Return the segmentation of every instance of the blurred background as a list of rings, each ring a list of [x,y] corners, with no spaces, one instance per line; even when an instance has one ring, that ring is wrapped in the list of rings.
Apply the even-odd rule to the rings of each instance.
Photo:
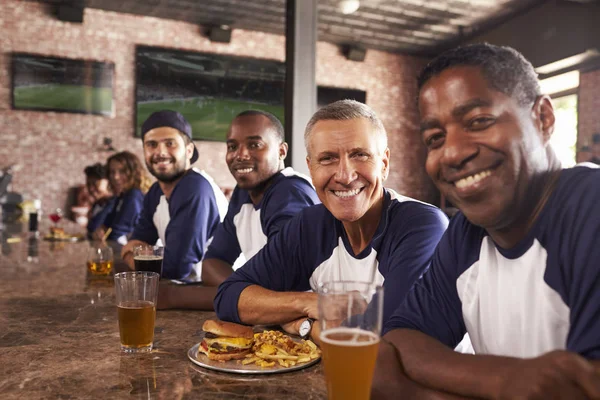
[[[155,109],[170,108],[181,110],[192,123],[200,157],[195,166],[208,172],[226,192],[235,185],[226,167],[224,137],[229,122],[237,112],[247,108],[263,108],[285,119],[304,106],[290,102],[288,79],[303,79],[296,71],[291,75],[285,53],[302,56],[302,50],[286,41],[286,25],[295,20],[296,40],[315,34],[314,54],[303,54],[314,63],[314,81],[308,79],[305,84],[314,86],[316,99],[306,99],[308,109],[348,96],[367,103],[377,112],[387,128],[392,155],[390,176],[386,185],[406,195],[441,205],[439,195],[424,172],[425,150],[419,138],[416,102],[416,74],[437,53],[459,44],[484,41],[517,48],[533,63],[543,82],[543,90],[554,98],[559,122],[552,143],[565,166],[600,156],[600,3],[594,0],[403,0],[295,0],[111,0],[65,1],[1,0],[0,23],[0,170],[12,165],[10,189],[28,199],[43,199],[43,209],[66,208],[76,204],[77,189],[84,183],[84,166],[103,161],[116,151],[129,150],[142,157],[138,126]],[[303,157],[293,157],[293,167],[303,169]],[[311,3],[308,17],[294,13]],[[286,120],[287,135],[297,135]],[[313,17],[317,23],[305,25]]]

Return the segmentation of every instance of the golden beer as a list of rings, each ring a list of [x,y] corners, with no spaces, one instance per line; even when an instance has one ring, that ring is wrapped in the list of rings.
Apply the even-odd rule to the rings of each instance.
[[[328,400],[368,400],[369,398],[378,350],[379,338],[375,333],[355,328],[340,327],[327,330],[321,333],[321,344],[328,395]]]
[[[109,275],[111,272],[113,267],[113,263],[112,259],[107,261],[88,261],[87,264],[88,269],[92,275]]]
[[[131,301],[122,303],[118,307],[118,315],[121,343],[123,347],[136,349],[147,348],[149,352],[152,348],[156,310],[155,306],[152,302],[146,301]]]

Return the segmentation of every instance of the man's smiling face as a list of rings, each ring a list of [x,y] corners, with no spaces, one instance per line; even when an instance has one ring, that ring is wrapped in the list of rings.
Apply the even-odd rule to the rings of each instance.
[[[192,156],[194,147],[192,143],[186,145],[181,133],[176,129],[169,127],[158,127],[147,132],[144,137],[144,156],[147,167],[151,174],[157,178],[160,182],[173,182],[181,177],[185,172],[189,166],[189,161]]]
[[[375,204],[383,198],[383,181],[387,178],[389,163],[389,152],[387,148],[382,149],[380,133],[374,132],[374,128],[370,121],[364,118],[358,118],[349,120],[321,120],[314,125],[309,136],[307,162],[316,191],[321,201],[330,212],[338,219],[344,222],[359,222]]]
[[[421,118],[421,134],[428,151],[426,167],[428,173],[443,195],[459,208],[472,223],[488,229],[502,229],[514,223],[518,212],[527,207],[527,190],[536,175],[547,169],[546,142],[551,132],[551,126],[543,123],[543,118],[553,118],[551,106],[536,104],[522,105],[514,98],[491,88],[478,67],[470,66],[457,66],[445,70],[425,83],[420,92],[419,107]]]
[[[262,115],[249,115],[236,118],[231,125],[227,137],[227,145],[226,162],[230,171],[240,188],[251,191],[258,188],[283,168],[283,160],[287,153],[287,145],[282,141],[269,119]]]

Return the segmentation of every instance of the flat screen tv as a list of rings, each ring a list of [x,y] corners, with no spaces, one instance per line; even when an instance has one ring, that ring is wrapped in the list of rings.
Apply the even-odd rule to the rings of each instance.
[[[182,51],[154,47],[138,46],[136,50],[136,119],[135,134],[140,137],[142,124],[152,112],[164,109],[169,109],[181,112],[191,124],[194,138],[200,140],[225,141],[228,128],[231,121],[239,112],[250,109],[257,109],[270,112],[284,122],[285,64],[276,60],[260,59],[217,54]]]
[[[12,105],[14,109],[49,111],[94,114],[108,116],[113,116],[113,92],[112,85],[114,73],[114,64],[105,62],[72,59],[24,53],[12,53]]]
[[[317,107],[320,108],[335,101],[348,99],[366,103],[366,91],[356,89],[352,89],[333,87],[329,87],[317,86]]]

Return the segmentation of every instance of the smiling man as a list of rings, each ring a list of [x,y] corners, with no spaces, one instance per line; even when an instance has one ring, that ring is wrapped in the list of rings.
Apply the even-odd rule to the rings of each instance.
[[[294,216],[303,209],[320,202],[308,177],[297,173],[291,168],[283,168],[288,147],[284,140],[284,129],[280,121],[273,115],[267,112],[256,110],[249,110],[241,113],[235,117],[230,126],[227,136],[226,162],[237,184],[232,195],[227,214],[222,224],[217,227],[214,237],[204,257],[202,264],[202,283],[209,287],[186,286],[166,286],[162,292],[161,308],[213,309],[213,302],[217,286],[233,273],[234,262],[241,254],[241,262],[248,260],[253,256]]]
[[[224,221],[217,229],[214,239],[209,247],[204,260],[203,281],[210,285],[218,286],[233,272],[232,265],[240,253],[246,261],[251,258],[294,216],[303,209],[320,202],[308,177],[295,172],[291,167],[284,168],[284,160],[287,154],[288,147],[284,140],[284,129],[280,121],[272,114],[257,110],[249,110],[241,113],[234,118],[228,131],[226,161],[230,171],[237,183]]]
[[[142,138],[146,165],[151,174],[157,178],[157,182],[152,186],[144,198],[143,210],[129,242],[122,250],[122,256],[129,266],[133,268],[133,247],[140,244],[155,244],[159,238],[165,247],[163,263],[163,277],[170,279],[196,281],[200,279],[201,271],[201,261],[209,241],[226,212],[227,200],[212,178],[190,167],[198,158],[198,152],[192,140],[192,131],[190,125],[181,114],[168,110],[154,112],[142,125]]]
[[[419,103],[422,138],[428,149],[426,169],[440,191],[461,211],[451,222],[434,255],[431,266],[387,323],[378,362],[373,398],[395,398],[399,390],[408,398],[455,395],[479,398],[568,399],[600,398],[600,281],[598,234],[600,230],[600,170],[581,166],[563,170],[549,143],[555,121],[551,99],[541,94],[533,66],[512,48],[478,44],[452,50],[443,54],[429,64],[419,77]],[[476,355],[462,355],[451,350],[468,331]]]
[[[380,120],[368,106],[351,100],[344,100],[329,105],[317,111],[308,124],[305,133],[308,165],[317,194],[322,204],[302,210],[250,260],[222,284],[215,299],[215,308],[219,317],[224,320],[249,324],[283,324],[288,332],[298,333],[301,324],[303,335],[308,335],[318,314],[316,289],[324,282],[331,280],[350,280],[369,281],[384,285],[385,292],[384,319],[387,319],[404,298],[413,283],[426,269],[436,244],[447,226],[447,219],[440,209],[400,195],[382,186],[389,173],[389,152],[386,132]]]

